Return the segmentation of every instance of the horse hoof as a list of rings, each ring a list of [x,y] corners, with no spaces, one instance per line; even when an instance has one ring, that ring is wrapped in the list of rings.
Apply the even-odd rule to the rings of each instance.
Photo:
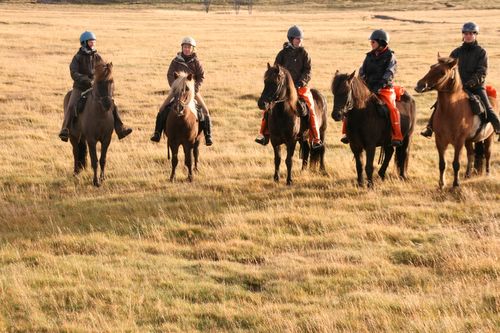
[[[274,180],[275,182],[279,182],[279,176],[274,176]]]
[[[286,185],[289,186],[290,186],[294,183],[293,182],[292,180],[287,180],[287,181]]]
[[[94,181],[93,184],[95,187],[100,187],[101,186],[100,182],[96,181]]]

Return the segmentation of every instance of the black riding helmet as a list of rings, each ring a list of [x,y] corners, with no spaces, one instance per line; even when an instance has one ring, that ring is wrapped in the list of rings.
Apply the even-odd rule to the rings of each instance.
[[[377,41],[378,44],[383,47],[387,46],[390,40],[389,35],[388,33],[381,29],[377,29],[372,32],[369,38],[369,40],[373,40]]]

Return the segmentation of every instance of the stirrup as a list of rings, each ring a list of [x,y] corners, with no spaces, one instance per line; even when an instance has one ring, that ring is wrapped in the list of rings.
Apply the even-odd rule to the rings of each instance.
[[[323,144],[321,140],[316,140],[318,141],[313,141],[311,145],[311,148],[314,149],[318,149],[324,146],[323,145]]]
[[[260,144],[265,146],[266,145],[269,143],[269,137],[265,136],[260,134],[261,135],[259,135],[255,138],[255,142],[256,142]]]
[[[155,131],[153,135],[154,136],[151,136],[150,140],[154,142],[159,142],[161,139],[161,134],[162,133],[158,132]]]
[[[400,140],[391,140],[391,145],[394,147],[400,147],[402,145],[402,141]]]
[[[124,126],[123,125],[119,131],[117,131],[115,130],[119,139],[121,140],[122,139],[129,135],[132,131],[132,129]]]
[[[420,134],[425,137],[430,138],[432,137],[433,131],[431,128],[427,127],[420,133]]]

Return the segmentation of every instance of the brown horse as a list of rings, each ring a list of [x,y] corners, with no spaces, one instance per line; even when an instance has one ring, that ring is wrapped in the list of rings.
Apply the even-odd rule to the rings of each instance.
[[[363,173],[362,152],[366,150],[366,161],[365,170],[369,187],[373,186],[372,173],[376,147],[382,147],[384,154],[382,165],[378,172],[379,176],[384,180],[386,171],[395,149],[391,146],[391,126],[388,114],[380,111],[382,103],[377,96],[370,91],[362,79],[355,77],[355,71],[351,74],[340,74],[338,70],[333,78],[331,90],[334,96],[334,103],[332,116],[335,121],[339,121],[346,116],[347,126],[347,136],[356,161],[357,181],[359,186],[364,186]],[[402,145],[396,148],[396,164],[401,178],[406,180],[411,139],[416,120],[416,108],[414,99],[406,92],[401,96],[401,100],[395,103],[400,113],[400,122],[403,139]]]
[[[458,59],[438,56],[438,63],[432,65],[429,71],[417,84],[415,90],[420,93],[433,90],[438,92],[436,107],[432,125],[435,133],[435,141],[439,156],[439,168],[440,172],[439,187],[443,188],[445,183],[444,176],[446,165],[444,155],[448,145],[454,145],[454,157],[453,162],[454,178],[453,187],[459,186],[460,154],[465,144],[467,154],[467,166],[465,176],[470,177],[474,158],[474,143],[483,150],[483,140],[486,160],[486,171],[489,172],[489,163],[494,135],[493,127],[489,123],[482,128],[479,116],[473,115],[467,93],[463,90],[463,86],[458,71]],[[490,97],[493,107],[496,108],[496,100]]]
[[[165,102],[168,104],[169,111],[165,126],[165,134],[168,139],[168,146],[172,153],[172,169],[170,177],[170,181],[174,181],[176,168],[178,161],[178,154],[179,146],[183,146],[185,158],[185,164],[188,170],[188,180],[193,181],[193,173],[192,160],[194,154],[194,169],[196,172],[198,163],[199,151],[199,147],[202,130],[199,124],[196,107],[194,99],[195,94],[194,83],[195,83],[193,75],[182,72],[180,73],[175,73],[175,79]]]
[[[73,147],[74,163],[74,174],[77,175],[86,165],[87,145],[90,154],[92,167],[94,172],[93,185],[99,187],[105,178],[105,168],[107,151],[111,141],[114,120],[112,112],[114,105],[113,97],[114,89],[114,83],[112,73],[113,63],[98,63],[95,68],[94,84],[88,97],[83,111],[71,125],[70,136],[70,141]],[[97,166],[98,162],[97,151],[97,142],[101,142],[101,154],[99,160],[101,170],[99,179],[97,176]],[[64,101],[64,108],[66,109],[68,104],[71,91],[66,94]]]
[[[302,169],[304,170],[307,166],[309,155],[311,152],[311,166],[319,162],[321,171],[325,172],[324,157],[325,150],[324,147],[315,150],[311,150],[308,140],[305,138],[308,121],[301,122],[301,118],[297,114],[297,108],[298,96],[291,76],[287,69],[279,65],[272,66],[268,63],[268,68],[264,76],[264,88],[258,101],[258,105],[261,110],[268,110],[268,125],[271,141],[274,151],[275,170],[274,179],[277,183],[279,180],[279,169],[281,161],[281,151],[280,146],[285,143],[287,150],[286,164],[287,168],[287,185],[292,185],[292,161],[297,141],[300,141],[302,152],[303,164]],[[316,119],[321,139],[325,142],[325,135],[327,126],[326,109],[327,109],[326,100],[317,90],[313,89],[311,91],[314,99]]]

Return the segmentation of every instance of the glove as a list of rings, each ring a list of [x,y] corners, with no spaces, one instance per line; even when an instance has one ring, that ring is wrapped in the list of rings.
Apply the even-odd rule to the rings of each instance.
[[[474,79],[472,79],[468,80],[468,81],[464,83],[464,87],[467,88],[472,88],[476,86],[476,83]]]
[[[297,89],[303,87],[304,85],[305,84],[301,81],[297,81],[299,82],[295,82],[294,84]]]

